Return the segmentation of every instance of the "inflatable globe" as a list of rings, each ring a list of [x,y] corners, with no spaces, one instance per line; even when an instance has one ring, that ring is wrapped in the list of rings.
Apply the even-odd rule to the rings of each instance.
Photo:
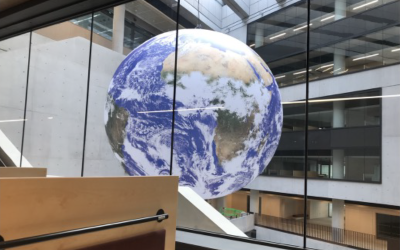
[[[241,189],[257,177],[267,166],[274,154],[280,139],[283,115],[279,91],[275,80],[268,66],[253,50],[243,43],[225,34],[199,29],[179,30],[176,82],[175,108],[173,108],[174,93],[176,32],[163,33],[145,42],[130,53],[117,69],[110,83],[104,116],[106,132],[113,151],[127,173],[133,176],[147,176],[170,175],[171,167],[171,137],[174,111],[174,121],[172,175],[180,176],[179,185],[190,187],[205,199],[221,197]]]

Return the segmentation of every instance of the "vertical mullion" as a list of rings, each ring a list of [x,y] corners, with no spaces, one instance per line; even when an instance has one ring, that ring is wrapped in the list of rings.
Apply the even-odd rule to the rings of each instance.
[[[84,128],[83,141],[82,159],[81,172],[81,177],[85,176],[84,175],[84,166],[85,158],[86,138],[87,130],[88,112],[89,98],[90,82],[91,68],[92,52],[93,32],[94,16],[94,12],[92,12],[91,15],[91,23],[90,36],[89,55],[88,69],[87,86],[85,114]]]
[[[307,201],[308,201],[307,197],[308,175],[307,177],[308,155],[308,125],[309,113],[308,115],[309,109],[309,66],[310,68],[309,62],[310,56],[309,52],[310,46],[310,9],[311,3],[310,5],[311,0],[307,0],[307,33],[306,37],[307,41],[306,42],[307,46],[306,51],[306,81],[305,114],[305,150],[304,173],[304,203],[303,234],[303,248],[306,248],[307,242]]]
[[[176,94],[176,89],[177,69],[178,49],[178,45],[179,25],[180,5],[180,0],[178,0],[177,5],[177,11],[176,28],[175,51],[174,80],[173,94],[172,113],[172,118],[171,137],[171,141],[170,148],[171,146],[170,159],[170,175],[172,175],[173,161],[174,132],[175,122],[175,114]]]
[[[31,29],[30,34],[29,41],[28,58],[27,71],[26,82],[25,97],[24,110],[23,123],[22,134],[21,143],[20,158],[20,162],[19,167],[22,167],[23,156],[24,142],[25,133],[26,121],[27,108],[28,92],[29,83],[30,69],[31,52],[32,38],[32,33],[33,31]]]

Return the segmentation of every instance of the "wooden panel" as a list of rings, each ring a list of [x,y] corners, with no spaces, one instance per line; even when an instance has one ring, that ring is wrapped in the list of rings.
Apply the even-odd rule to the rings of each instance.
[[[171,216],[166,220],[160,223],[156,221],[93,233],[40,243],[15,249],[45,250],[64,249],[76,249],[122,239],[159,230],[166,230],[166,249],[174,249],[175,239],[178,177],[167,176],[169,177],[140,177],[82,178],[20,178],[16,179],[8,178],[0,179],[0,233],[7,240],[90,226],[155,215],[158,209],[162,209]]]
[[[80,250],[130,250],[135,249],[158,250],[163,250],[165,247],[165,230],[153,232],[146,234],[128,238],[126,239],[115,241],[110,242],[93,246],[87,248],[79,249]]]
[[[6,177],[46,177],[47,173],[47,169],[45,168],[28,168],[10,167],[1,167],[0,170],[0,176],[1,178]]]

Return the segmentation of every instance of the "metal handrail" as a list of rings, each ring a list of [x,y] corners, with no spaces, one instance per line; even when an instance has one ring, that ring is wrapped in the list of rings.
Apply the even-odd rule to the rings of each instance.
[[[374,250],[387,250],[387,241],[379,239],[374,235],[354,231],[322,225],[314,224],[307,222],[307,229],[306,233],[307,237],[332,243],[365,249]],[[255,225],[258,226],[274,229],[299,235],[304,235],[303,220],[299,220],[276,217],[262,214],[255,214]]]
[[[169,215],[165,213],[161,208],[155,216],[144,217],[136,219],[129,220],[93,226],[82,228],[63,231],[35,236],[18,239],[7,241],[0,242],[0,249],[5,249],[18,247],[31,244],[67,237],[88,233],[105,230],[127,226],[131,225],[144,223],[152,221],[156,221],[161,222],[169,218]]]

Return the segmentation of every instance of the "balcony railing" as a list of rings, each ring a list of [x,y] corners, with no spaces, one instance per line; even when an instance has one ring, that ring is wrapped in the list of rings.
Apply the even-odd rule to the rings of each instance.
[[[307,237],[332,243],[365,249],[374,250],[387,250],[387,241],[383,240],[377,239],[375,235],[367,234],[354,231],[331,227],[329,226],[307,223]],[[255,214],[255,225],[288,232],[294,234],[303,235],[303,220],[288,219],[282,218],[259,214]]]

